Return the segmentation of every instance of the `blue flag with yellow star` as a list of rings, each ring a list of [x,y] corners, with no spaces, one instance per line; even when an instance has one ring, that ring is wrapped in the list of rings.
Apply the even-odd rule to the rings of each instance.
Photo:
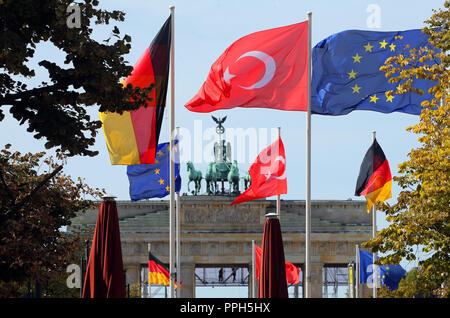
[[[369,282],[373,283],[375,278],[382,284],[387,286],[390,290],[394,290],[398,289],[398,285],[401,278],[405,276],[406,272],[401,265],[378,265],[378,273],[375,274],[376,277],[374,278],[373,269],[373,254],[364,251],[360,249],[359,251],[360,269],[360,283],[364,284]]]
[[[169,194],[170,190],[170,181],[169,177],[170,173],[170,142],[158,144],[156,153],[155,164],[140,164],[127,166],[127,173],[130,185],[129,190],[131,201],[135,201],[139,200],[152,198],[156,197],[161,198]],[[178,146],[178,140],[175,140],[175,192],[179,192],[181,187],[180,164]]]
[[[427,35],[419,29],[396,32],[381,32],[354,30],[345,31],[332,35],[318,43],[313,49],[312,55],[311,110],[311,114],[334,115],[344,115],[354,110],[370,110],[384,113],[401,112],[417,115],[421,112],[421,102],[425,100],[431,100],[432,96],[428,93],[428,89],[437,84],[426,80],[417,80],[414,86],[424,91],[424,95],[409,93],[399,95],[385,94],[391,90],[395,91],[399,83],[389,83],[384,71],[379,70],[387,58],[401,54],[408,56],[411,49],[430,46]]]

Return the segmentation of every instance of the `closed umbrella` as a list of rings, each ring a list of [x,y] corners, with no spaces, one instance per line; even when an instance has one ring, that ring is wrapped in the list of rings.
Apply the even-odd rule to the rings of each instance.
[[[280,224],[277,214],[266,214],[267,218],[265,224],[262,243],[262,252],[261,267],[259,283],[259,298],[288,298],[287,284],[286,279],[286,269],[284,252]]]
[[[105,196],[101,202],[98,215],[85,277],[82,298],[125,298],[125,286],[123,266],[119,225],[117,207],[113,196]]]

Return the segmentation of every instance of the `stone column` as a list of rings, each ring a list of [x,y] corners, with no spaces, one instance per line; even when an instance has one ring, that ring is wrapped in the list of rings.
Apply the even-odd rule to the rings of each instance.
[[[311,297],[314,298],[322,298],[323,278],[323,263],[311,263],[311,293]]]
[[[139,282],[140,280],[140,266],[138,265],[126,265],[125,267],[124,265],[124,270],[126,270],[126,284],[135,284]]]
[[[183,287],[181,291],[181,298],[195,298],[195,264],[191,263],[183,263],[183,261],[180,265],[180,274],[181,278],[180,280]]]

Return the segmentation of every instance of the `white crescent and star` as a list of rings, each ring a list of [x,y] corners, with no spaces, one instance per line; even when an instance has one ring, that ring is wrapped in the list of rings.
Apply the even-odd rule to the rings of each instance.
[[[281,176],[276,176],[272,175],[270,169],[269,170],[268,174],[265,174],[267,180],[272,177],[273,178],[280,180],[286,179],[285,159],[283,156],[277,156],[274,161],[274,164],[276,161],[280,161],[282,162],[284,166],[283,173]]]
[[[252,85],[248,86],[244,86],[238,85],[242,88],[248,90],[254,89],[261,88],[268,84],[272,79],[275,73],[276,69],[276,64],[274,59],[269,55],[263,52],[259,51],[250,51],[245,53],[239,57],[236,61],[237,61],[244,57],[253,57],[263,62],[265,66],[265,72],[263,77],[258,81]],[[230,80],[237,75],[230,74],[228,66],[225,71],[223,76],[226,83],[230,85]]]

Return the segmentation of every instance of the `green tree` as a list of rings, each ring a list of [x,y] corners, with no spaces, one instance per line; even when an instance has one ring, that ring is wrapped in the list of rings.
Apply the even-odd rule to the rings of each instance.
[[[415,85],[417,79],[428,79],[434,81],[435,85],[429,91],[434,98],[421,103],[425,107],[420,116],[420,123],[406,129],[419,135],[420,146],[409,153],[409,160],[399,165],[399,176],[393,178],[402,189],[394,205],[383,203],[379,208],[385,212],[390,225],[379,232],[376,238],[362,245],[380,252],[391,252],[387,256],[381,257],[378,262],[382,264],[398,263],[403,259],[411,261],[416,260],[416,251],[425,255],[418,263],[416,288],[425,296],[448,297],[450,261],[450,133],[449,64],[450,60],[447,53],[450,45],[450,1],[446,0],[443,9],[435,10],[423,32],[429,35],[429,46],[410,50],[408,55],[401,54],[387,60],[382,68],[391,83],[398,83],[397,90],[391,94],[400,94],[410,91],[423,94]]]
[[[62,232],[61,228],[70,224],[70,219],[74,217],[76,212],[94,208],[94,202],[88,198],[99,197],[104,194],[104,190],[90,188],[79,178],[75,182],[71,177],[61,173],[62,163],[67,158],[58,153],[56,158],[44,158],[44,152],[34,154],[28,153],[23,155],[18,152],[10,152],[8,144],[0,153],[0,293],[0,297],[15,297],[23,293],[24,283],[37,281],[42,282],[54,279],[73,261],[73,255],[74,251],[80,250],[79,237]]]
[[[384,285],[379,290],[377,296],[380,298],[412,298],[423,297],[424,295],[431,296],[429,290],[423,288],[422,284],[420,284],[418,280],[420,269],[416,267],[407,272],[407,274],[399,281],[398,290],[392,291]]]
[[[0,26],[2,30],[0,37],[0,67],[3,71],[0,75],[0,121],[4,119],[4,110],[7,106],[12,116],[22,124],[27,123],[27,131],[33,133],[36,139],[46,138],[45,148],[55,148],[69,155],[83,155],[94,156],[99,152],[88,149],[94,144],[97,131],[101,126],[101,122],[90,118],[86,107],[95,106],[100,111],[111,111],[120,113],[124,110],[137,109],[149,100],[148,94],[153,87],[143,88],[122,87],[120,80],[129,75],[133,67],[125,64],[124,55],[130,51],[131,38],[127,35],[121,36],[117,25],[112,28],[110,37],[101,43],[92,38],[92,24],[108,24],[113,21],[124,21],[124,13],[120,11],[107,11],[98,8],[99,0],[84,0],[75,2],[71,0],[0,0]],[[48,72],[50,83],[42,82],[34,87],[29,83],[38,81],[35,70],[28,64],[35,55],[38,45],[47,45],[55,47],[65,57],[63,65],[59,65],[53,56],[38,62],[39,66]],[[80,24],[74,26],[71,21],[78,12]],[[68,9],[72,3],[80,10],[73,12]]]

